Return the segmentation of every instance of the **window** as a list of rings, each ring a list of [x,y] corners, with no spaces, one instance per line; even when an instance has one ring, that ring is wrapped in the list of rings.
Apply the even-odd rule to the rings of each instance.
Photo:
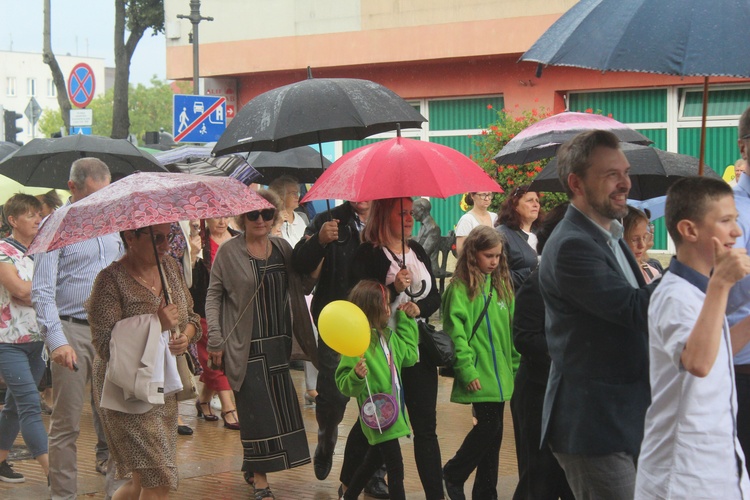
[[[47,97],[50,97],[55,98],[57,95],[56,91],[57,91],[55,84],[53,79],[47,79]]]
[[[750,89],[746,88],[731,88],[727,89],[709,89],[709,97],[707,117],[711,119],[724,119],[733,121],[738,119],[745,109],[750,98]],[[703,92],[702,89],[692,88],[682,89],[680,93],[679,112],[679,120],[692,120],[701,119],[702,115]]]
[[[36,80],[32,78],[27,78],[27,95],[30,96],[36,96]]]
[[[6,80],[6,95],[9,96],[15,96],[16,94],[16,81],[15,77],[7,77]]]

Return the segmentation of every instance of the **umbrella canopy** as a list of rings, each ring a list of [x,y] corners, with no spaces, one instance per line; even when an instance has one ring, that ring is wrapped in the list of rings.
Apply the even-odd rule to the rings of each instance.
[[[156,153],[153,155],[162,165],[166,166],[170,164],[185,163],[195,160],[201,160],[212,156],[211,152],[215,143],[211,143],[211,145],[198,146],[196,145],[185,145],[172,149]]]
[[[347,153],[331,165],[303,198],[302,202],[319,199],[343,199],[351,201],[366,201],[388,198],[422,196],[445,198],[459,193],[480,191],[503,192],[502,188],[477,164],[461,153],[449,147],[434,143],[398,137],[364,146]]]
[[[522,164],[553,157],[560,145],[586,130],[606,130],[612,132],[623,142],[646,145],[651,144],[651,140],[624,124],[609,117],[591,113],[563,112],[539,121],[526,128],[509,141],[493,158],[499,164]]]
[[[521,58],[522,61],[534,61],[546,65],[569,66],[608,71],[623,71],[646,72],[684,76],[715,76],[750,77],[750,62],[746,55],[747,36],[745,32],[750,22],[750,3],[738,0],[635,0],[581,0],[556,21],[532,46]]]
[[[241,181],[247,186],[262,176],[258,171],[248,164],[244,157],[240,155],[228,155],[220,157],[208,157],[201,159],[195,159],[185,162],[169,164],[167,168],[170,172],[183,173],[206,176],[218,176],[231,177]]]
[[[14,152],[20,148],[18,144],[11,142],[4,141],[0,141],[0,159],[4,158],[10,154]]]
[[[698,175],[698,159],[691,156],[667,152],[653,147],[630,144],[621,144],[622,149],[630,164],[631,189],[628,198],[635,200],[645,200],[665,195],[669,186],[680,178]],[[553,158],[539,174],[531,184],[530,190],[548,192],[564,192],[565,190],[558,177],[557,168],[557,159]],[[721,177],[711,169],[707,169],[707,175],[716,178]]]
[[[308,79],[263,93],[252,99],[242,108],[223,133],[214,149],[216,155],[245,151],[278,151],[311,144],[342,140],[359,140],[374,134],[395,130],[400,123],[401,128],[420,128],[425,119],[417,110],[389,89],[371,81],[356,79],[312,78],[308,69]]]
[[[29,254],[44,252],[89,239],[111,233],[184,220],[224,217],[274,207],[254,191],[235,179],[224,177],[210,177],[186,174],[164,173],[136,173],[111,184],[75,203],[64,206],[54,212],[46,219],[28,250]]]
[[[261,151],[255,151],[247,154],[247,161],[256,170],[262,174],[264,183],[268,184],[278,177],[286,174],[296,178],[302,183],[314,183],[325,169],[332,164],[329,160],[321,156],[317,150],[309,146],[303,146],[279,152]]]
[[[137,171],[152,172],[166,172],[165,168],[150,154],[138,148],[127,140],[85,135],[73,135],[62,138],[43,139],[34,139],[10,155],[6,156],[0,163],[0,174],[15,180],[23,185],[61,189],[68,189],[67,184],[72,163],[79,158],[90,157],[98,158],[106,163],[112,174],[118,173],[127,175]]]
[[[650,222],[665,216],[665,212],[666,196],[661,196],[659,197],[643,200],[634,200],[628,199],[628,205],[629,205],[644,211],[648,210]]]

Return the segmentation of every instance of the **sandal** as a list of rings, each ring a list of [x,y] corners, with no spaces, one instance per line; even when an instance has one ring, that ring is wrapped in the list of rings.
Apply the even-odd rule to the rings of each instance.
[[[254,500],[260,500],[273,499],[275,500],[275,496],[271,490],[270,485],[265,488],[259,489],[253,487]]]
[[[219,417],[213,414],[211,407],[209,402],[202,402],[197,398],[195,404],[197,412],[197,417],[203,417],[207,421],[218,421]],[[207,409],[207,411],[203,411],[204,405]]]
[[[236,409],[226,411],[221,411],[221,417],[224,422],[224,427],[233,430],[240,430],[240,426],[238,421],[237,414]],[[234,413],[234,417],[237,421],[232,423],[227,422],[226,415]]]

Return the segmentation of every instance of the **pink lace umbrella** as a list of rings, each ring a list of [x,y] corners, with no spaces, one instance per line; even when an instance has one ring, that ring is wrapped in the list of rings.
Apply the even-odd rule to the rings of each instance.
[[[153,173],[137,172],[110,185],[73,204],[66,205],[55,211],[46,219],[28,250],[28,254],[45,252],[107,234],[185,220],[225,217],[273,207],[269,202],[238,180],[227,177],[215,177],[176,173]]]

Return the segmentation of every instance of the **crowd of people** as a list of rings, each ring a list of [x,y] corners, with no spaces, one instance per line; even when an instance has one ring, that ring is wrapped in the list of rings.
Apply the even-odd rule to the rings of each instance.
[[[570,200],[544,214],[538,193],[523,184],[506,195],[497,215],[489,210],[494,193],[469,192],[464,199],[471,208],[456,224],[457,260],[453,277],[441,298],[434,274],[435,233],[427,199],[396,198],[344,203],[309,219],[299,208],[300,184],[284,175],[257,193],[273,207],[228,217],[157,225],[100,237],[34,256],[25,254],[44,217],[63,203],[50,192],[40,198],[18,193],[5,202],[3,214],[9,233],[0,242],[0,372],[8,387],[0,419],[0,481],[24,481],[6,459],[18,433],[47,476],[52,499],[77,497],[77,442],[84,403],[92,405],[97,438],[95,469],[108,477],[112,498],[165,498],[178,487],[177,435],[193,433],[178,417],[178,403],[187,389],[179,378],[178,360],[188,359],[203,388],[194,395],[197,416],[236,431],[243,450],[242,472],[255,500],[275,499],[272,474],[311,463],[316,479],[327,480],[347,403],[354,397],[361,412],[349,431],[338,481],[339,498],[357,499],[362,491],[377,498],[405,499],[403,458],[398,438],[412,434],[419,480],[427,500],[465,499],[465,482],[475,472],[471,498],[496,499],[505,402],[509,402],[514,428],[519,479],[513,499],[746,498],[750,493],[745,450],[750,451],[750,256],[750,177],[741,174],[734,189],[722,180],[694,177],[674,182],[667,195],[665,224],[677,250],[667,270],[648,254],[655,232],[648,213],[627,205],[629,165],[616,136],[606,131],[588,131],[559,147],[557,172]],[[419,333],[438,310],[455,350],[450,401],[471,406],[474,424],[450,459],[443,461],[438,438],[438,368]],[[336,300],[349,300],[364,312],[370,327],[369,345],[362,356],[339,355],[315,329],[323,307]],[[112,178],[105,162],[85,157],[71,164],[68,205],[107,186]],[[290,368],[295,360],[305,361],[303,400],[316,411],[317,441],[312,457]],[[48,358],[54,389],[49,431],[44,428],[39,386]],[[744,158],[750,150],[750,107],[741,117],[739,147]],[[146,375],[133,365],[135,352],[150,353]],[[376,398],[392,419],[372,421]],[[413,240],[414,218],[426,224]],[[220,415],[212,413],[213,395],[221,402]]]

